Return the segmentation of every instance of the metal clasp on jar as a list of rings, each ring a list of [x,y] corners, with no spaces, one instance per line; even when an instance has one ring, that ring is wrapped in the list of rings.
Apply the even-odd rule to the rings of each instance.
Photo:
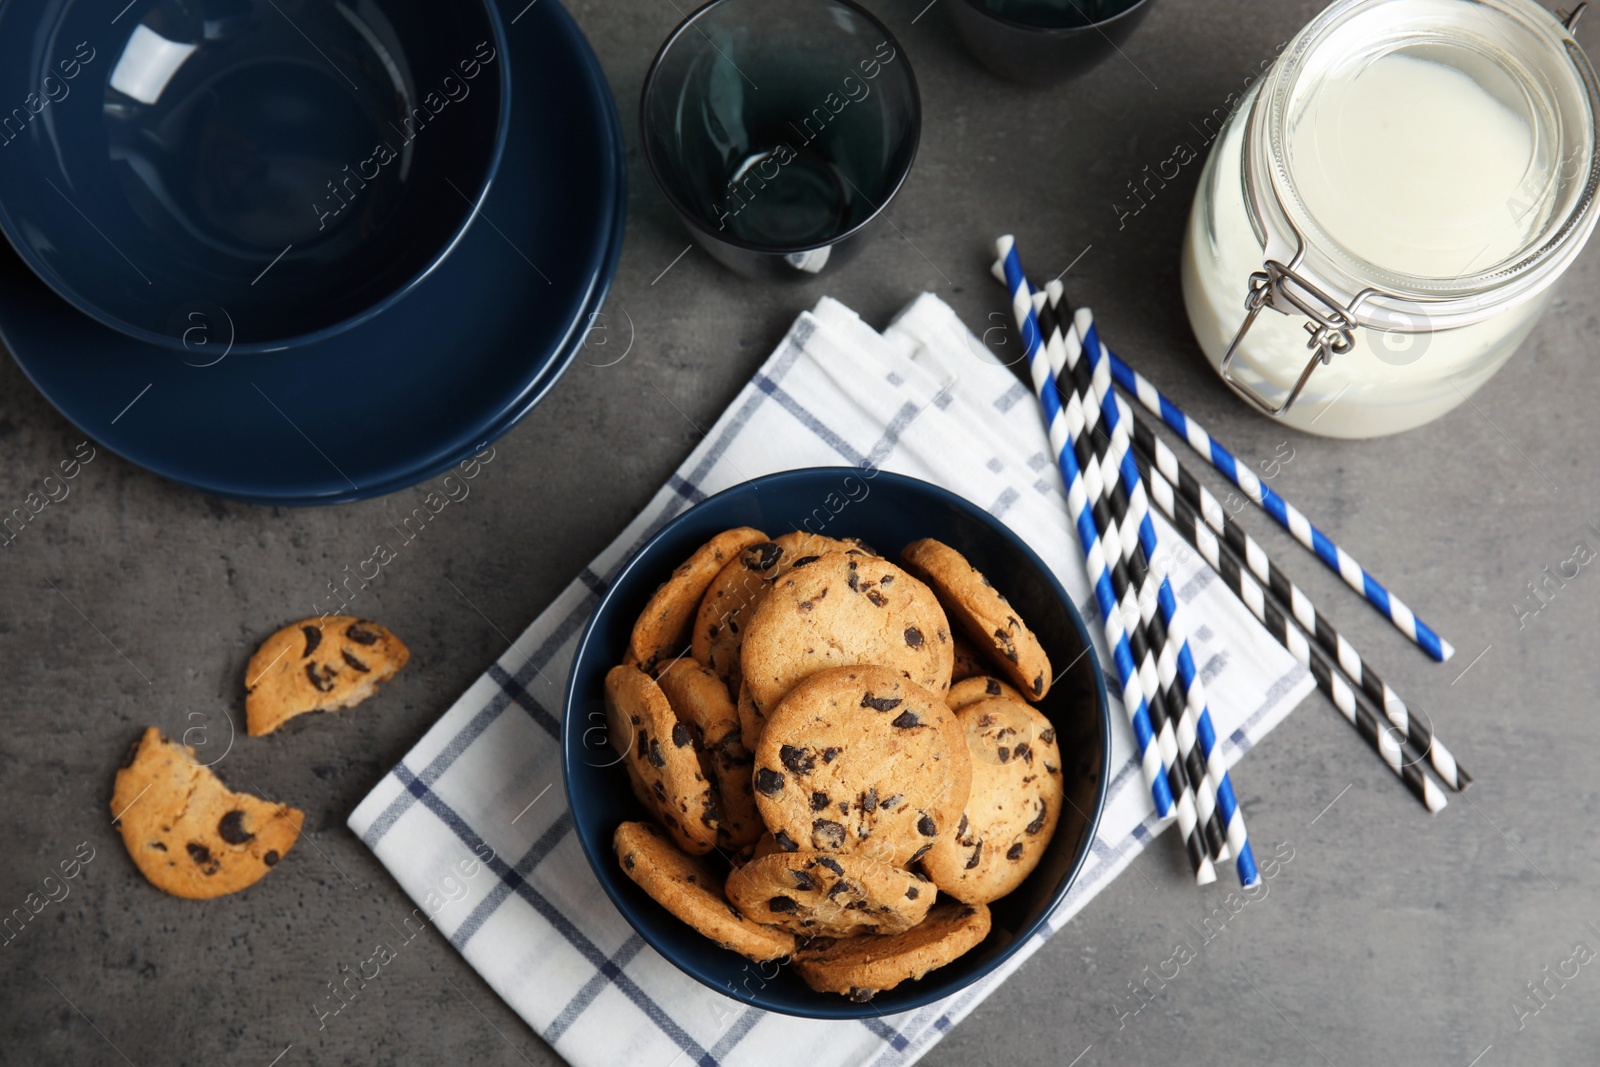
[[[1356,323],[1353,309],[1341,304],[1281,262],[1268,259],[1264,270],[1250,275],[1250,289],[1245,302],[1247,315],[1222,359],[1219,369],[1224,380],[1260,410],[1272,417],[1279,417],[1289,409],[1300,395],[1317,365],[1329,363],[1334,355],[1347,353],[1353,346]],[[1275,407],[1230,372],[1230,366],[1243,340],[1262,310],[1269,307],[1283,314],[1298,312],[1310,320],[1303,325],[1310,336],[1307,346],[1313,354],[1283,404]]]

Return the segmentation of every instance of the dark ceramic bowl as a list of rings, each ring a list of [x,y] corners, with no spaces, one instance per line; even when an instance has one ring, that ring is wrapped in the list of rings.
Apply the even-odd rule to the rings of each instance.
[[[234,353],[269,351],[317,341],[372,317],[401,298],[439,263],[459,239],[488,189],[506,138],[511,86],[503,27],[493,4],[469,0],[440,5],[378,0],[349,5],[321,0],[131,0],[124,9],[86,0],[5,0],[0,18],[0,226],[28,266],[77,309],[136,339],[181,350],[196,321],[231,324]]]
[[[586,855],[609,897],[649,944],[697,981],[763,1009],[803,1017],[834,1019],[864,1018],[906,1011],[951,995],[995,970],[1034,934],[1066,895],[1087,857],[1106,798],[1110,716],[1104,680],[1085,626],[1064,590],[1036,554],[1007,527],[976,505],[934,485],[882,471],[869,476],[856,468],[817,468],[770,475],[728,489],[673,519],[640,550],[612,582],[578,645],[566,699],[563,745],[564,777],[574,826]],[[612,846],[613,831],[622,821],[647,819],[604,735],[603,678],[622,658],[635,619],[660,581],[713,534],[745,524],[775,535],[795,529],[861,538],[892,559],[910,541],[931,536],[959,550],[1012,601],[1041,640],[1059,674],[1040,707],[1055,725],[1062,750],[1066,806],[1041,864],[1017,890],[992,905],[993,927],[985,942],[955,962],[861,1004],[812,990],[786,968],[759,967],[698,934],[651,899],[619,868]]]

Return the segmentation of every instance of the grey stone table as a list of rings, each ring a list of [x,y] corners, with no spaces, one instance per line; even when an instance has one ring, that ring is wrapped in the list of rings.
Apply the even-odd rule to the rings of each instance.
[[[926,123],[915,172],[861,259],[820,282],[762,288],[727,275],[696,248],[651,184],[632,120],[642,77],[656,46],[681,17],[672,0],[576,5],[627,121],[631,190],[628,236],[608,305],[608,347],[578,363],[531,416],[498,443],[495,461],[354,606],[407,637],[410,665],[374,703],[269,742],[238,745],[221,770],[239,788],[268,783],[308,813],[292,864],[243,895],[204,905],[163,896],[139,879],[108,822],[112,773],[127,744],[147,724],[173,735],[240,709],[243,667],[256,641],[282,622],[309,614],[335,574],[365,557],[419,490],[375,501],[308,511],[231,504],[172,484],[102,451],[0,558],[0,913],[40,891],[43,878],[85,842],[92,855],[67,897],[51,903],[0,954],[0,1063],[281,1065],[556,1062],[554,1054],[430,931],[324,1030],[311,1006],[412,905],[344,825],[345,815],[472,680],[657,489],[803,309],[833,293],[880,326],[924,289],[947,299],[977,329],[1006,307],[987,274],[990,241],[1013,230],[1048,277],[1070,265],[1071,292],[1093,306],[1121,349],[1249,461],[1271,456],[1286,439],[1295,449],[1275,484],[1445,631],[1461,650],[1451,665],[1430,663],[1323,571],[1301,559],[1296,573],[1395,685],[1430,714],[1479,783],[1438,817],[1428,818],[1320,695],[1313,695],[1243,763],[1236,776],[1257,845],[1292,857],[1264,897],[1233,914],[1226,884],[1196,889],[1168,834],[928,1056],[932,1064],[1425,1064],[1593,1063],[1600,1038],[1600,577],[1585,567],[1533,615],[1526,585],[1568,559],[1580,542],[1600,550],[1600,247],[1591,246],[1523,351],[1475,399],[1435,424],[1396,439],[1345,443],[1298,436],[1248,412],[1207,370],[1191,341],[1179,299],[1177,249],[1199,165],[1186,166],[1138,214],[1119,217],[1129,183],[1197,139],[1196,127],[1321,7],[1321,0],[1161,0],[1127,50],[1085,80],[1048,92],[1025,92],[995,82],[960,52],[939,6],[952,0],[876,0],[922,85]],[[0,511],[16,506],[82,439],[7,360],[0,362]],[[1253,524],[1271,551],[1299,560],[1286,536]]]

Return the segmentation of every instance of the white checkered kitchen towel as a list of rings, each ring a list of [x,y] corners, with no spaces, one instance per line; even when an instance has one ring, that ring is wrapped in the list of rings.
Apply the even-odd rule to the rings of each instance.
[[[983,506],[1019,533],[1052,568],[1088,620],[1097,616],[1037,406],[1011,371],[996,364],[945,303],[924,294],[881,335],[831,298],[797,320],[784,341],[642,514],[525,631],[354,811],[347,821],[437,927],[511,1007],[574,1067],[701,1065],[855,1067],[909,1064],[922,1055],[1118,874],[1150,842],[1158,821],[1136,763],[1131,732],[1116,709],[1108,804],[1088,861],[1068,898],[1042,931],[995,974],[942,1002],[899,1015],[848,1022],[809,1021],[765,1013],[699,985],[643,943],[601,890],[574,836],[561,782],[558,739],[562,695],[576,642],[607,583],[650,535],[689,506],[729,486],[773,471],[818,465],[869,465],[936,482]],[[1231,763],[1287,715],[1314,684],[1192,553],[1177,553],[1172,584],[1190,619],[1214,720]],[[1164,547],[1178,538],[1157,519]]]

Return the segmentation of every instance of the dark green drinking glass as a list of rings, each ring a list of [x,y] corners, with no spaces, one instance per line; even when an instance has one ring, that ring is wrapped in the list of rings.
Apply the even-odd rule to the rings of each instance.
[[[849,257],[870,224],[898,191],[912,164],[920,132],[920,99],[911,66],[897,42],[878,20],[848,0],[715,0],[690,15],[664,43],[645,81],[641,101],[642,140],[652,176],[701,245],[726,266],[754,277],[808,277]]]

